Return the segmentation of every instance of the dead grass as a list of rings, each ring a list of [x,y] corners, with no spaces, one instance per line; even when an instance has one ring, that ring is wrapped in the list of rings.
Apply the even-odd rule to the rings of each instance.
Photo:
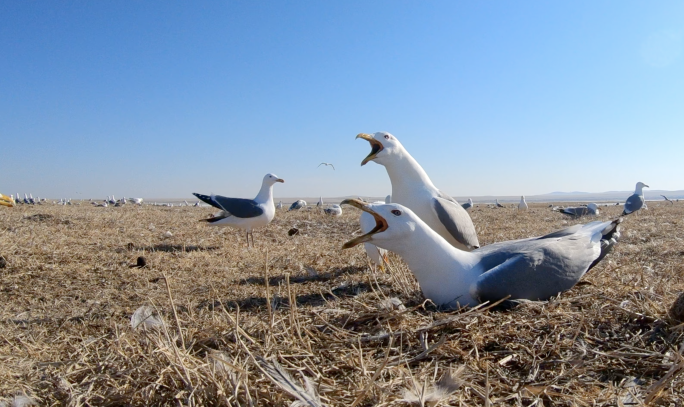
[[[445,313],[425,302],[402,262],[394,257],[390,274],[370,272],[362,248],[340,251],[341,244],[357,231],[359,212],[349,207],[339,219],[313,212],[279,213],[272,225],[255,233],[256,249],[247,250],[241,232],[210,228],[197,221],[211,211],[203,208],[51,206],[4,208],[0,211],[0,254],[8,263],[0,272],[0,397],[29,396],[42,405],[290,405],[301,390],[300,404],[341,406],[430,405],[683,405],[684,399],[683,356],[684,324],[668,318],[668,309],[684,286],[682,261],[684,257],[684,205],[649,203],[649,209],[626,219],[617,249],[573,289],[546,303],[527,303],[512,310],[481,308]],[[538,204],[526,213],[480,206],[471,211],[482,244],[543,234],[577,222]],[[158,329],[132,329],[129,318],[141,305],[155,308],[164,324]],[[620,207],[601,208],[601,220],[618,216]],[[127,267],[143,255],[149,266],[140,269]],[[274,383],[287,375],[292,376],[290,386]],[[291,238],[286,232],[296,226],[301,232]],[[445,380],[453,385],[439,387]]]

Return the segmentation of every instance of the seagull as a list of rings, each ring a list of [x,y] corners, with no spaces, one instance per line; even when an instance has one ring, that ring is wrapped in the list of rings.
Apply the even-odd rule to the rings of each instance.
[[[472,199],[469,198],[467,203],[462,204],[462,206],[463,208],[467,210],[468,210],[473,207],[474,203],[473,203]]]
[[[495,201],[496,207],[500,208],[504,208],[504,205],[500,204],[498,201],[498,199],[495,199]]]
[[[141,206],[143,203],[143,198],[128,198],[129,201],[133,203]]]
[[[317,168],[321,166],[322,165],[329,166],[333,168],[334,171],[335,169],[334,165],[330,163],[323,162],[321,163],[317,166]]]
[[[283,205],[282,200],[277,204],[276,209],[278,209],[279,210],[283,208]]]
[[[284,180],[271,173],[264,175],[260,191],[254,199],[231,198],[213,194],[209,196],[195,193],[193,195],[208,204],[222,211],[208,219],[202,219],[213,226],[229,226],[243,229],[246,231],[247,243],[249,247],[249,237],[252,236],[252,246],[254,246],[253,229],[257,227],[265,226],[272,221],[275,215],[275,207],[273,201],[273,185],[279,182],[284,184]]]
[[[661,196],[665,199],[663,200],[670,202],[673,206],[674,204],[674,202],[666,197],[666,196],[661,194]]]
[[[643,187],[650,187],[642,182],[637,182],[635,189],[635,193],[628,197],[624,205],[623,216],[637,211],[643,207],[645,202],[643,194]]]
[[[381,248],[369,242],[364,242],[364,248],[366,253],[375,265],[379,266],[382,271],[385,271],[385,264],[388,264],[387,250]],[[370,213],[363,211],[361,214],[359,221],[362,233],[365,234],[371,232],[376,225],[375,219]],[[383,204],[383,201],[377,201],[372,204]],[[385,204],[389,203],[386,197]]]
[[[471,250],[479,246],[476,230],[470,217],[458,202],[438,189],[417,161],[411,156],[397,139],[392,134],[385,132],[377,132],[372,135],[361,133],[356,137],[369,141],[372,150],[360,165],[364,165],[370,161],[374,161],[379,164],[385,166],[392,185],[391,201],[395,203],[399,203],[410,208],[425,222],[452,245],[464,250]]]
[[[576,207],[571,207],[560,209],[558,210],[562,213],[574,217],[580,217],[586,215],[590,215],[595,216],[599,215],[599,211],[598,206],[594,203],[590,203],[586,206]]]
[[[319,201],[317,203],[317,207],[319,207],[319,208],[323,206],[323,202],[322,197],[323,196],[319,197]]]
[[[306,201],[302,200],[297,200],[289,207],[288,211],[297,210],[298,210],[306,206],[307,205]]]
[[[455,308],[475,305],[487,301],[493,302],[509,296],[511,300],[545,300],[574,286],[580,278],[601,260],[617,242],[620,235],[618,226],[623,218],[611,221],[580,224],[539,237],[496,243],[468,252],[455,248],[429,227],[410,208],[397,204],[370,204],[353,199],[342,201],[372,215],[376,225],[370,232],[346,242],[342,248],[348,248],[368,242],[396,253],[402,257],[417,279],[424,296],[443,308]]]
[[[528,208],[528,206],[525,200],[525,197],[523,196],[521,196],[521,198],[520,202],[518,206],[518,210],[527,210]]]
[[[326,214],[334,216],[341,216],[342,214],[342,210],[340,206],[336,204],[334,204],[328,208],[325,208],[324,211]]]

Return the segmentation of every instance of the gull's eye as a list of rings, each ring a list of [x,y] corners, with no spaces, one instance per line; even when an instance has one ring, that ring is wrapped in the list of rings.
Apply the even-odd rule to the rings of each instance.
[[[390,136],[388,135],[384,135],[385,140],[386,139],[390,139]]]
[[[399,210],[395,210],[397,209],[393,210],[390,212],[396,216],[399,216],[403,213]]]

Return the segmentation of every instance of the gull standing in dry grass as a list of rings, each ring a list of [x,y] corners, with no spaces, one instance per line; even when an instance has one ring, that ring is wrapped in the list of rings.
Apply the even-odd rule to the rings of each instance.
[[[495,199],[495,204],[497,208],[503,208],[504,206],[498,202],[498,199]]]
[[[462,207],[466,210],[467,210],[471,209],[474,205],[474,204],[471,198],[469,198],[467,203],[462,204]]]
[[[527,210],[528,208],[528,206],[525,200],[525,197],[523,196],[521,196],[521,199],[519,203],[518,208],[520,210]]]
[[[350,248],[366,241],[396,253],[402,257],[416,277],[425,297],[445,308],[456,308],[464,306],[473,306],[486,301],[497,301],[510,295],[510,299],[544,300],[573,287],[585,273],[599,262],[618,241],[621,218],[611,221],[580,224],[539,237],[496,243],[468,252],[453,247],[408,208],[398,204],[370,204],[354,199],[348,199],[341,202],[358,208],[372,215],[376,225],[371,231],[344,244],[342,248]]]
[[[392,134],[385,132],[377,132],[372,135],[361,133],[356,136],[368,141],[372,148],[370,154],[362,161],[361,165],[373,161],[385,167],[390,178],[392,189],[391,197],[392,202],[399,203],[412,209],[419,217],[452,245],[463,250],[471,250],[480,246],[472,220],[464,208],[455,200],[438,189],[432,182],[427,174],[419,164]]]
[[[634,194],[628,197],[624,205],[623,216],[637,211],[643,207],[645,207],[645,200],[643,194],[643,187],[650,187],[642,182],[637,182]]]
[[[264,226],[271,222],[275,215],[275,206],[273,200],[273,185],[276,183],[284,183],[284,180],[271,173],[264,175],[260,191],[254,199],[231,198],[213,194],[209,196],[196,193],[192,193],[199,199],[212,206],[222,211],[208,219],[201,220],[207,222],[212,226],[227,226],[240,228],[246,231],[247,243],[249,247],[249,237],[252,236],[252,246],[254,246],[253,228]]]

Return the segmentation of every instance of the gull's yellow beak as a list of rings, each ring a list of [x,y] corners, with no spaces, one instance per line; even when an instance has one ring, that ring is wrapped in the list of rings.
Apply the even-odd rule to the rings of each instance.
[[[347,249],[356,246],[356,245],[370,241],[373,235],[382,232],[388,228],[388,225],[386,220],[372,209],[369,204],[357,199],[345,199],[339,204],[342,205],[347,204],[358,208],[372,215],[376,222],[376,226],[369,232],[351,240],[343,244],[343,249]]]
[[[284,180],[279,178],[279,179],[276,180],[276,182],[284,183],[285,181]]]
[[[371,151],[369,155],[362,161],[361,165],[363,166],[368,162],[374,159],[380,151],[384,148],[382,144],[373,137],[372,135],[364,133],[360,133],[356,136],[357,140],[359,138],[363,139],[367,141],[371,144]]]
[[[11,207],[15,206],[15,203],[11,197],[6,196],[2,194],[0,194],[0,206],[4,206]]]

